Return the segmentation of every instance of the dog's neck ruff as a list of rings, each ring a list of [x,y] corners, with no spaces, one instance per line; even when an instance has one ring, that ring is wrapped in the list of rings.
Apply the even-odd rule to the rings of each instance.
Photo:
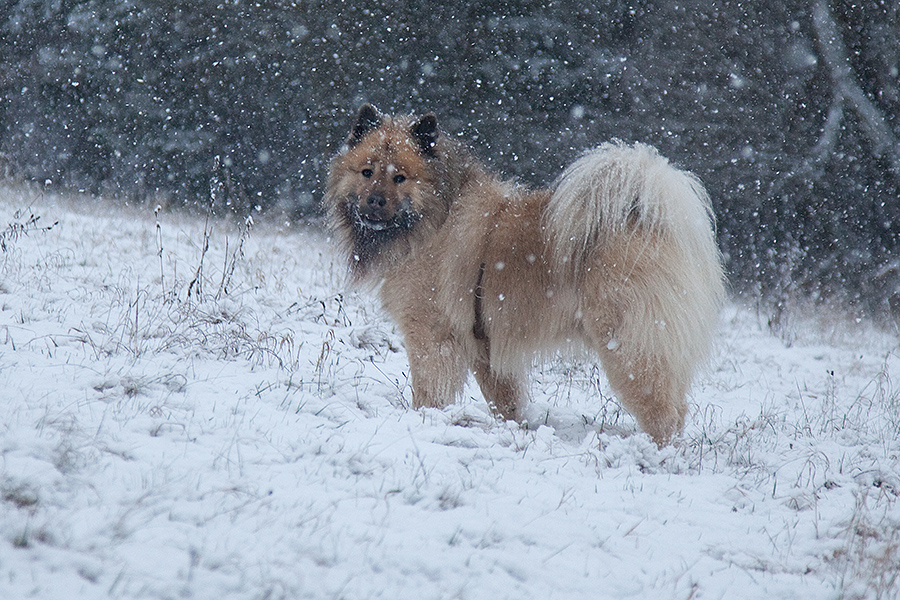
[[[342,217],[350,235],[346,238],[349,243],[349,267],[357,280],[379,278],[384,275],[385,271],[405,256],[409,250],[409,236],[413,234],[416,225],[423,216],[410,210],[399,211],[392,219],[385,221],[375,221],[364,218],[355,204],[351,202],[342,205]]]

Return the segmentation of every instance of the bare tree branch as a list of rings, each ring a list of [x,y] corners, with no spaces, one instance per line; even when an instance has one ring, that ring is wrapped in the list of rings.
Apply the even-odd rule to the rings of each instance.
[[[812,161],[818,163],[824,160],[833,150],[836,145],[840,130],[840,125],[843,118],[843,108],[842,95],[838,92],[829,108],[828,115],[824,124],[822,135],[812,150]]]
[[[871,142],[875,153],[886,158],[894,175],[900,179],[900,142],[886,123],[885,119],[878,107],[869,99],[856,80],[848,54],[826,0],[816,0],[813,6],[813,21],[823,60],[830,71],[832,79],[842,100],[848,104],[861,118],[867,137]],[[832,119],[834,113],[830,112],[826,130]]]

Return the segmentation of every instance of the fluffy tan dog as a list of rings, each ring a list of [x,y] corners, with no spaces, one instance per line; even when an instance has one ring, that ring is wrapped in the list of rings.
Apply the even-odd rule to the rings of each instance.
[[[560,349],[587,347],[597,353],[615,393],[643,429],[661,446],[682,430],[687,409],[686,395],[698,365],[707,357],[724,293],[723,274],[708,197],[697,178],[674,168],[651,147],[608,142],[580,157],[549,190],[532,191],[492,175],[462,145],[439,131],[435,116],[386,116],[367,104],[361,108],[344,147],[332,162],[325,197],[330,223],[346,250],[354,280],[378,285],[384,306],[403,331],[409,360],[414,407],[445,407],[460,395],[471,370],[493,412],[506,419],[519,419],[527,394],[527,374],[534,360]]]

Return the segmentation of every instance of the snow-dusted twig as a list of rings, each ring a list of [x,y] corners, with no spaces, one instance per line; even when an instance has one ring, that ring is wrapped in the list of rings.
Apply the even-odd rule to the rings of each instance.
[[[39,226],[38,223],[41,217],[31,213],[22,221],[24,214],[20,211],[16,211],[13,216],[14,221],[8,224],[5,230],[0,231],[0,251],[7,252],[10,243],[14,242],[20,237],[34,231],[49,231],[59,222],[55,222],[48,226]]]
[[[162,209],[161,205],[158,204],[154,210],[157,248],[157,255],[159,260],[160,278],[160,284],[163,297],[166,294],[164,269],[163,262],[163,246],[162,241],[161,226],[159,218],[159,215]]]
[[[219,289],[216,295],[216,299],[219,299],[223,294],[228,295],[237,261],[243,257],[243,247],[246,240],[249,236],[254,223],[252,215],[248,215],[245,219],[240,229],[238,244],[232,253],[228,253],[228,241],[226,237],[225,263]]]
[[[221,169],[221,160],[219,156],[215,156],[214,163],[213,175],[210,181],[210,190],[204,224],[204,231],[199,262],[194,277],[188,286],[187,293],[187,299],[189,300],[192,292],[196,293],[199,300],[202,293],[202,272],[204,259],[209,249],[209,245],[211,233],[211,219],[215,206],[221,198],[224,192],[225,184],[219,176]]]

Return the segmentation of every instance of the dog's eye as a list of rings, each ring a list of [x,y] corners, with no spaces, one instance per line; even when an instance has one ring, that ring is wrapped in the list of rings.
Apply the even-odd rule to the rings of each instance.
[[[373,175],[373,170],[368,168],[361,170],[361,174],[367,179],[372,177]]]
[[[403,183],[406,179],[405,175],[399,174],[395,176],[394,175],[393,181],[394,183],[399,185],[399,184]]]

